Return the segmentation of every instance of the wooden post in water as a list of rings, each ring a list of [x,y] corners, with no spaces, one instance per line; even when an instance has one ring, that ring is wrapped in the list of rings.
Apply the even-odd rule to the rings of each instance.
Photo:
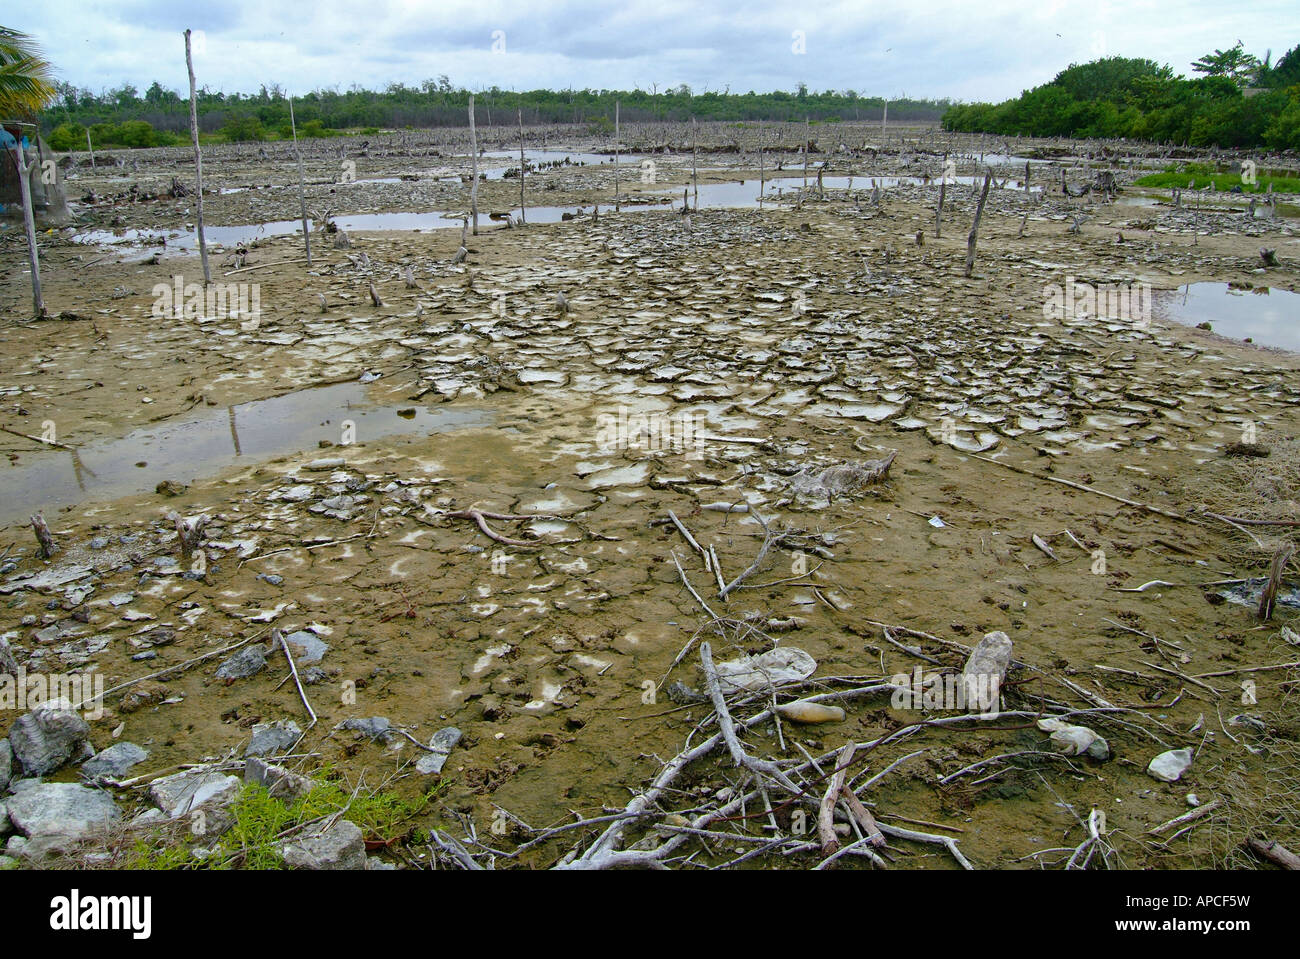
[[[191,31],[187,28],[184,33],[186,58],[190,92],[190,125],[196,165],[196,229],[205,285],[211,282],[210,268],[207,254],[203,220],[203,189],[201,155],[197,117],[196,85],[191,52]]]
[[[759,125],[759,133],[758,137],[759,141],[760,192],[759,199],[759,208],[762,209],[765,184],[765,174],[763,144],[763,124],[760,118]]]
[[[293,143],[297,164],[301,219],[305,245],[306,261],[307,266],[311,267],[311,256],[310,235],[305,198],[305,191],[303,165],[296,135],[296,123],[293,106],[293,97],[289,96],[289,105]]]
[[[803,116],[803,193],[809,191],[809,118]]]
[[[940,180],[940,188],[935,218],[935,234],[936,238],[940,238],[941,234],[941,225],[942,215],[946,192],[946,184],[948,160],[948,153],[944,152],[943,169]]]
[[[468,103],[468,111],[471,140],[472,177],[470,200],[471,204],[472,229],[473,235],[478,236],[478,221],[477,198],[478,182],[477,159],[477,145],[475,123],[474,94],[470,93]]]
[[[972,275],[975,259],[978,228],[987,197],[991,180],[991,171],[986,170],[986,175],[978,203],[974,220],[968,238],[964,276],[968,278]]]
[[[521,202],[520,223],[526,223],[525,195],[524,190],[524,182],[526,171],[524,132],[522,122],[522,109],[519,107],[518,117],[520,136],[520,155],[521,159],[520,182],[520,198]]]
[[[694,209],[698,212],[698,182],[697,167],[698,147],[697,126],[695,117],[692,115],[692,178],[694,190]]]
[[[29,177],[32,166],[27,163],[21,139],[18,139],[14,150],[14,160],[19,177],[24,226],[29,256],[29,262],[32,278],[33,308],[35,317],[40,318],[46,314],[40,283],[39,268],[39,260]]]

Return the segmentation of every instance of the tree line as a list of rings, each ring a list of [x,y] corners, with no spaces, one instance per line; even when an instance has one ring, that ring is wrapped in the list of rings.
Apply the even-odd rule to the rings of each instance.
[[[524,124],[584,123],[612,131],[616,102],[621,120],[628,122],[740,121],[880,121],[887,100],[861,95],[855,90],[813,92],[801,83],[794,92],[745,93],[715,92],[695,93],[685,84],[664,91],[562,90],[507,91],[495,86],[475,93],[477,125],[516,125],[521,111]],[[56,100],[42,113],[42,122],[54,149],[84,149],[88,129],[95,145],[150,146],[182,141],[189,127],[188,98],[155,82],[142,94],[131,84],[99,92],[58,83]],[[293,98],[293,109],[300,136],[330,136],[342,131],[467,126],[469,89],[454,87],[447,76],[415,86],[393,83],[382,89],[317,90]],[[238,141],[289,137],[289,100],[280,86],[262,87],[256,95],[205,90],[196,93],[200,131]],[[937,123],[952,101],[902,99],[887,102],[890,121]]]
[[[1242,50],[1240,43],[1228,50],[1217,50],[1191,64],[1196,76],[1188,79],[1151,60],[1110,57],[1066,68],[1051,81],[1001,103],[956,104],[943,113],[942,124],[947,130],[1042,137],[1127,138],[1198,147],[1300,149],[1300,46],[1293,48],[1273,65],[1269,55],[1262,61]]]

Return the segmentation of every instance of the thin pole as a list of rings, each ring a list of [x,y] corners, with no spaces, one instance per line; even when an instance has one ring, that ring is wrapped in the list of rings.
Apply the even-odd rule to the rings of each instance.
[[[692,179],[694,186],[694,208],[697,212],[699,208],[698,191],[697,160],[698,152],[697,127],[695,116],[692,116],[692,138],[693,142],[692,147],[693,151],[692,160]]]
[[[614,171],[615,189],[615,206],[616,212],[619,211],[619,166],[620,152],[619,148],[620,110],[620,105],[618,100],[616,100],[615,133],[615,167]]]
[[[472,234],[478,236],[478,221],[477,198],[478,182],[477,159],[477,145],[475,125],[474,94],[469,94],[468,109],[471,138],[472,172],[471,198]]]
[[[296,124],[293,106],[293,97],[289,96],[289,105],[294,149],[297,162],[301,217],[305,246],[307,267],[311,267],[311,255],[310,236],[305,198],[304,178],[303,165],[296,135]]]
[[[518,115],[520,135],[520,155],[521,159],[520,182],[520,195],[521,205],[520,220],[521,224],[526,223],[525,209],[524,181],[526,168],[524,138],[524,134],[522,122],[522,109],[519,108]]]
[[[805,124],[805,135],[803,147],[803,190],[805,194],[807,193],[808,181],[808,163],[809,129],[809,121],[806,115]]]
[[[86,135],[88,150],[90,154],[90,158],[92,163],[92,171],[95,171],[95,161],[89,126],[86,130]]]
[[[30,268],[32,275],[33,307],[36,318],[43,317],[46,313],[41,291],[39,272],[39,261],[29,178],[30,165],[26,161],[21,140],[17,140],[15,151],[15,162],[19,175],[24,224],[28,247]]]
[[[187,69],[189,78],[190,96],[190,124],[196,164],[196,183],[197,187],[196,220],[197,233],[205,284],[210,283],[211,278],[206,247],[203,219],[203,192],[201,156],[197,118],[196,86],[191,53],[191,31],[187,28],[184,33]]]
[[[760,177],[760,185],[759,208],[762,209],[765,186],[765,177],[763,141],[763,122],[760,118],[759,123],[759,155]]]

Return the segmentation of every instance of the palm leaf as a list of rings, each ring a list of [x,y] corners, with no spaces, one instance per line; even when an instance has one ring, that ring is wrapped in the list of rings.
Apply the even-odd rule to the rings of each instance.
[[[0,26],[0,119],[10,119],[33,116],[54,98],[55,91],[51,66],[41,53],[39,46],[29,35]]]

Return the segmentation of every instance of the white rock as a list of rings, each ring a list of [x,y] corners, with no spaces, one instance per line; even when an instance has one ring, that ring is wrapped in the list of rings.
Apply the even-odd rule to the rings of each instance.
[[[1165,782],[1173,782],[1178,781],[1183,773],[1192,766],[1193,758],[1193,752],[1189,747],[1165,752],[1155,757],[1149,765],[1147,771],[1152,777]]]

